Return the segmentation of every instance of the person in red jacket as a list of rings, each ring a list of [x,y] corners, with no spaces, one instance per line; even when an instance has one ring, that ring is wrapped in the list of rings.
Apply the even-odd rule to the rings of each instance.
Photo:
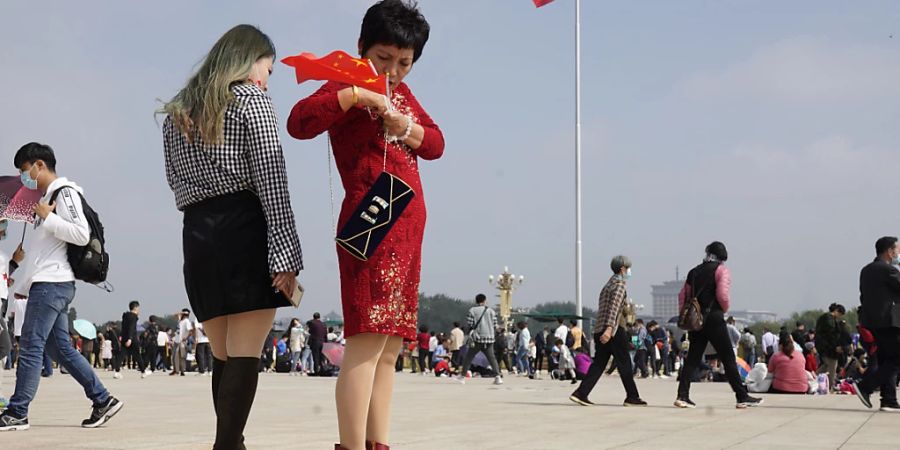
[[[804,345],[807,351],[805,358],[806,359],[805,370],[815,373],[818,373],[818,359],[817,361],[818,354],[814,342],[808,342]]]

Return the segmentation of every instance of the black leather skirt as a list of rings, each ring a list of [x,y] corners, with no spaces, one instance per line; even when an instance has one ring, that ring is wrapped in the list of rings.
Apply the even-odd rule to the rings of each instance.
[[[216,197],[185,208],[183,226],[184,279],[187,294],[192,310],[200,322],[221,316],[257,310],[290,306],[290,302],[271,286],[272,280],[268,267],[268,244],[266,220],[258,197],[253,192],[244,191],[237,193]]]

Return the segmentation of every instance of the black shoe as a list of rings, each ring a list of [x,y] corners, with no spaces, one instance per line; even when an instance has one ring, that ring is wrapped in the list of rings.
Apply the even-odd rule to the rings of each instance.
[[[691,409],[696,408],[696,404],[688,398],[677,398],[673,405],[679,408],[687,408]]]
[[[872,393],[865,393],[860,387],[858,381],[851,381],[852,386],[853,386],[857,396],[864,406],[870,409],[873,407],[870,397]]]
[[[736,409],[745,409],[750,407],[754,407],[758,406],[763,403],[763,399],[748,396],[741,400],[736,403]]]
[[[573,385],[578,383],[577,379],[572,379],[570,384],[574,384]]]
[[[900,404],[896,403],[888,404],[882,404],[880,408],[880,411],[885,412],[900,412]]]
[[[94,406],[90,418],[86,419],[82,422],[82,427],[87,428],[95,428],[101,426],[119,412],[124,405],[124,403],[111,396],[105,404],[98,406]]]
[[[30,426],[29,426],[27,417],[25,418],[17,418],[11,415],[4,412],[0,417],[0,431],[17,431],[28,430]]]
[[[571,396],[570,394],[569,400],[580,405],[585,406],[594,406],[595,404],[587,399],[582,397],[575,393],[574,392]]]
[[[640,407],[647,406],[647,402],[646,402],[639,398],[634,398],[636,399],[626,399],[623,404],[623,406],[628,407],[636,407],[634,406]]]

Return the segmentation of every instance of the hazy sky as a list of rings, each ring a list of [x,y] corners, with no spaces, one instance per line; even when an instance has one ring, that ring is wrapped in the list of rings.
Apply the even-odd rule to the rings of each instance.
[[[858,270],[873,257],[876,237],[898,234],[897,190],[900,160],[900,4],[894,2],[702,0],[621,2],[589,0],[583,2],[584,304],[593,307],[613,254],[628,253],[635,263],[630,293],[638,303],[650,304],[650,285],[673,278],[676,265],[684,272],[700,260],[704,246],[715,238],[728,244],[734,281],[733,304],[736,309],[769,309],[781,314],[840,301],[852,306],[858,302]],[[273,38],[280,57],[305,51],[355,50],[361,18],[371,1],[280,0],[245,2],[9,2],[0,16],[0,84],[5,85],[0,116],[0,146],[11,175],[13,152],[29,140],[43,141],[57,149],[59,174],[78,180],[106,226],[115,294],[81,285],[74,304],[82,317],[97,321],[118,317],[130,299],[141,299],[145,313],[167,314],[187,305],[181,272],[181,218],[164,177],[161,134],[152,112],[179,89],[217,38],[234,24],[254,23]],[[520,305],[574,298],[574,1],[560,0],[536,10],[529,0],[421,0],[421,8],[432,27],[431,38],[407,82],[446,136],[445,157],[420,165],[430,217],[425,238],[421,291],[468,298],[491,289],[486,278],[506,266],[528,277],[514,299]],[[281,122],[283,143],[306,268],[300,277],[308,292],[300,311],[281,310],[279,316],[340,310],[338,275],[331,223],[325,138],[296,142],[283,129],[292,104],[318,87],[318,82],[297,86],[288,67],[278,64],[269,86]],[[14,237],[1,247],[9,253]]]

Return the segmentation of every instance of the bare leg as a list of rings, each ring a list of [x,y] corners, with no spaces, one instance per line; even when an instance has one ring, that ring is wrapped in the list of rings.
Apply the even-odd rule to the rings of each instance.
[[[391,406],[395,374],[395,364],[402,345],[402,338],[398,336],[389,336],[377,363],[371,398],[369,405],[366,430],[366,440],[373,442],[387,444],[389,440]]]
[[[221,316],[203,322],[203,327],[210,342],[211,352],[215,358],[223,361],[227,359],[228,355],[227,348],[228,316]]]
[[[262,310],[252,311],[227,316],[227,332],[226,341],[227,357],[248,357],[259,358],[266,338],[271,329],[276,310],[271,308]],[[212,339],[210,339],[213,354],[217,355],[215,347],[212,347]]]
[[[376,368],[389,336],[369,333],[364,333],[347,338],[343,362],[337,382],[335,396],[336,400],[340,442],[342,446],[349,450],[364,450],[365,446],[367,415],[372,394]]]

